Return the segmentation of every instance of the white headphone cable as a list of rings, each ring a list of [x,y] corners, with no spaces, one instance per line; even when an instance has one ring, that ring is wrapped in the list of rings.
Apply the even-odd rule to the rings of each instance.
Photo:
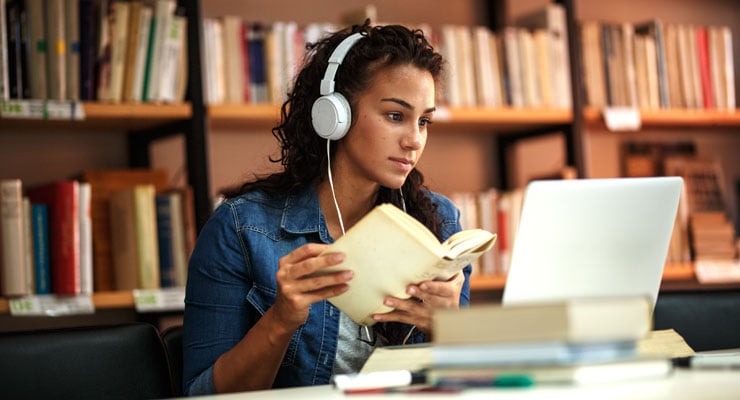
[[[326,145],[327,153],[327,163],[328,177],[330,185],[332,195],[334,203],[336,209],[341,230],[343,235],[345,234],[345,228],[343,222],[343,218],[336,198],[331,169],[331,165],[330,148],[331,139],[327,139],[327,147]]]

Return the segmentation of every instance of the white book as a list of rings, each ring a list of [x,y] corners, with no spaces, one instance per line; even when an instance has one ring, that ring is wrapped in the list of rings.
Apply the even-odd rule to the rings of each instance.
[[[244,87],[244,64],[248,60],[244,60],[242,46],[242,26],[243,22],[241,17],[233,15],[223,16],[223,36],[224,54],[228,55],[224,61],[225,75],[229,83],[226,87],[225,102],[233,104],[240,104],[244,102],[244,97],[243,93]]]
[[[488,28],[483,26],[477,26],[472,28],[472,35],[474,54],[474,63],[477,103],[479,106],[491,108],[496,106],[493,78],[493,58],[491,53],[490,34]]]
[[[471,32],[467,26],[455,26],[455,33],[457,44],[457,70],[460,76],[461,98],[463,107],[475,107],[477,104],[475,85],[476,85],[474,71],[473,50],[471,38]]]
[[[550,56],[551,52],[551,47],[556,44],[551,38],[550,32],[542,29],[537,29],[532,33],[534,42],[536,61],[536,76],[540,91],[541,106],[549,108],[560,108],[559,101],[554,99],[561,94],[555,92],[554,83],[559,77],[555,76],[555,71],[551,66]]]
[[[532,35],[528,30],[520,29],[517,33],[518,44],[520,53],[520,62],[522,73],[522,86],[523,90],[524,106],[536,108],[541,107],[541,100],[538,80],[537,75],[537,57]]]
[[[455,27],[451,25],[444,25],[441,29],[441,36],[440,51],[447,61],[448,71],[445,84],[445,98],[448,105],[452,107],[461,107],[463,103],[462,104],[461,91],[462,93],[457,53],[458,51],[455,31]]]
[[[721,36],[723,37],[724,47],[724,70],[725,74],[726,102],[727,109],[731,110],[735,110],[736,106],[736,100],[734,68],[732,33],[728,27],[721,27]]]
[[[8,69],[9,69],[8,62],[7,28],[6,7],[6,0],[0,0],[0,101],[9,100],[10,96]]]
[[[141,102],[143,99],[143,89],[148,45],[151,32],[151,26],[153,10],[150,6],[142,6],[140,13],[139,27],[138,30],[139,34],[137,40],[134,65],[134,70],[131,99],[128,99],[134,102]]]
[[[177,90],[181,72],[181,52],[185,51],[183,48],[183,37],[186,33],[185,30],[186,22],[184,16],[174,16],[169,21],[170,25],[162,47],[162,53],[159,86],[157,101],[172,103],[176,102],[177,98]]]
[[[523,80],[523,73],[517,29],[512,27],[506,27],[502,32],[503,43],[505,48],[506,70],[506,79],[508,83],[508,90],[511,101],[510,105],[515,108],[521,108],[525,106]]]
[[[159,98],[159,94],[161,74],[163,52],[163,48],[167,34],[167,30],[170,26],[170,22],[174,15],[175,7],[175,2],[172,0],[157,0],[154,11],[154,20],[155,18],[153,37],[151,56],[151,60],[149,64],[149,77],[146,97],[147,101],[155,101]]]
[[[22,184],[20,179],[8,179],[0,181],[0,247],[2,251],[2,294],[6,296],[21,296],[29,294],[27,290],[27,283],[25,263],[25,241],[23,215]]]
[[[91,215],[91,185],[87,182],[79,182],[79,197],[78,201],[79,213],[80,239],[79,245],[80,247],[80,294],[92,294],[94,289],[93,266],[92,218]]]

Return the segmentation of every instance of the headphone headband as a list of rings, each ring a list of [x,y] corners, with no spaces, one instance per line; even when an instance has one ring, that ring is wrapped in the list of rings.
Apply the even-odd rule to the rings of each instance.
[[[321,82],[320,93],[323,96],[334,92],[334,88],[335,84],[334,79],[339,66],[343,61],[348,52],[358,40],[362,39],[365,35],[359,32],[351,35],[344,39],[336,48],[332,53],[328,61],[328,65],[324,77]]]

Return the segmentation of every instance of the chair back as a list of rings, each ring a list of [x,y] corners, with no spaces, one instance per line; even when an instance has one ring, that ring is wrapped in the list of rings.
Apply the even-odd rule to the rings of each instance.
[[[166,353],[158,332],[152,325],[141,323],[121,325],[69,328],[51,330],[0,333],[0,398],[7,399],[151,399],[173,397]]]
[[[171,379],[173,384],[173,391],[175,396],[183,396],[183,356],[182,333],[182,325],[176,325],[168,328],[161,333],[162,341],[163,341],[169,362]]]

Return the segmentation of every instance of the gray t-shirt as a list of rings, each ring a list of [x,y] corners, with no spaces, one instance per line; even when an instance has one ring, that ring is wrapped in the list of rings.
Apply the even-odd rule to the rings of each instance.
[[[380,340],[377,340],[374,346],[359,339],[358,333],[361,333],[363,339],[367,340],[366,333],[364,329],[341,312],[340,319],[338,337],[337,352],[332,371],[334,375],[341,374],[355,373],[360,371],[365,362],[375,347],[381,346]],[[372,328],[368,328],[371,334],[372,334]]]

